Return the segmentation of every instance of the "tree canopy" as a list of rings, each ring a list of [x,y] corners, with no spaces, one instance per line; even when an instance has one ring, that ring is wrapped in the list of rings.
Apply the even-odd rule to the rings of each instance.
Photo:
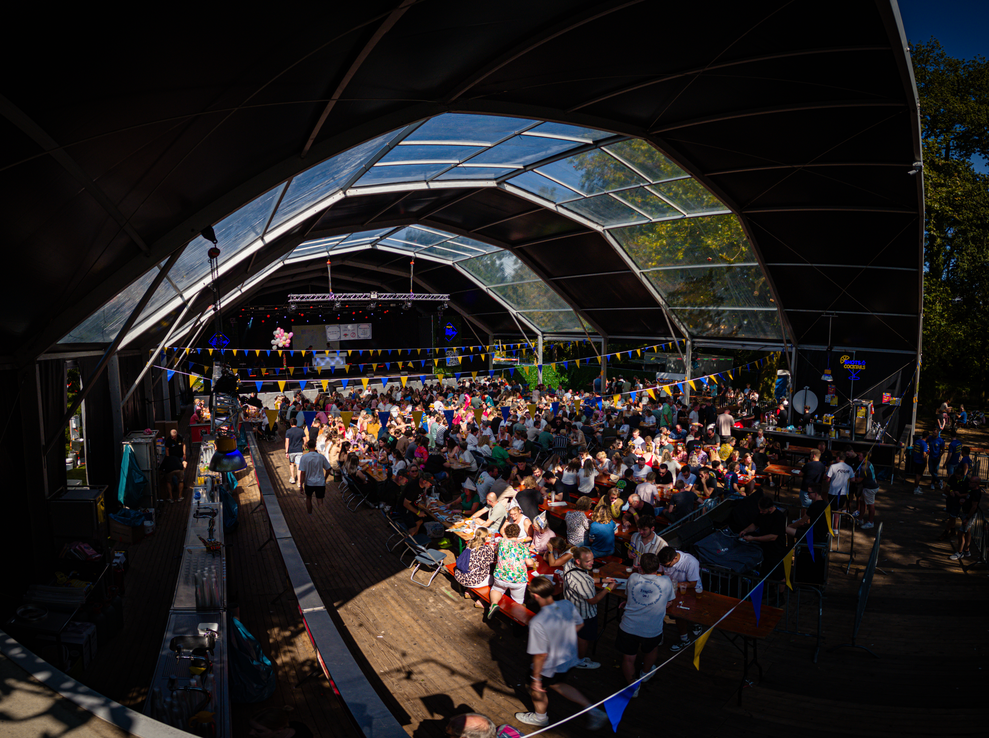
[[[923,141],[925,192],[924,362],[921,374],[921,401],[928,406],[944,401],[984,403],[989,358],[989,315],[985,309],[989,287],[989,176],[977,172],[973,158],[989,159],[989,62],[981,56],[965,61],[949,57],[936,39],[911,45],[919,97]]]

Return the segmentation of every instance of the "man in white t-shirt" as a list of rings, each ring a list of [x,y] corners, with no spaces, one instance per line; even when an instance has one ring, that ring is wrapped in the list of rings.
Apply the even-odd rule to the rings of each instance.
[[[654,505],[658,495],[658,486],[655,484],[656,476],[655,472],[649,472],[641,483],[636,486],[635,492],[642,500],[651,505]]]
[[[700,568],[698,558],[669,546],[659,552],[658,557],[662,572],[668,576],[675,585],[685,585],[688,589],[693,588],[698,595],[704,591],[700,578]],[[671,650],[675,652],[684,649],[689,643],[688,629],[692,628],[688,620],[677,617],[675,621],[680,635],[679,642],[672,645]],[[703,629],[701,625],[693,624],[693,636],[700,635]]]
[[[827,476],[829,480],[828,497],[833,513],[844,509],[849,489],[849,484],[854,474],[853,469],[840,458],[828,468]]]
[[[583,620],[570,601],[555,602],[553,595],[555,584],[545,577],[536,577],[529,583],[529,591],[540,607],[539,612],[529,621],[527,651],[532,657],[532,671],[530,679],[530,693],[534,706],[534,712],[520,712],[515,714],[516,720],[526,724],[540,726],[548,725],[548,688],[585,709],[592,704],[578,689],[566,683],[569,670],[577,664],[577,632],[583,625]],[[597,730],[607,722],[607,714],[598,708],[587,712],[587,725],[590,730]]]
[[[637,697],[642,683],[651,678],[659,647],[663,640],[663,626],[667,605],[674,595],[674,586],[671,579],[659,572],[659,560],[657,554],[647,553],[640,558],[642,573],[634,573],[629,576],[626,587],[627,601],[615,645],[623,655],[622,668],[626,681],[630,684],[638,678],[644,678],[636,687],[632,696]],[[636,657],[639,651],[643,652],[642,669],[636,678],[634,669]]]
[[[308,452],[302,455],[298,463],[299,479],[299,486],[304,491],[306,498],[306,506],[308,514],[312,516],[312,499],[314,494],[320,506],[325,496],[326,480],[331,470],[330,464],[326,457],[316,452],[316,437],[309,439],[307,446]]]

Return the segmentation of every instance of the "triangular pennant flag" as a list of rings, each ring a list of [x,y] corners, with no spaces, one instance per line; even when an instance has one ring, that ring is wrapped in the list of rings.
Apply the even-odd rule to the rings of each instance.
[[[282,357],[283,353],[283,351],[281,350],[277,350],[278,356],[281,357]]]
[[[278,415],[278,411],[274,409],[265,409],[265,413],[269,422],[269,426],[273,429],[277,429]]]
[[[349,383],[349,379],[345,378],[341,379],[341,384],[342,388],[346,389]]]
[[[232,352],[233,356],[236,356],[237,352],[237,349],[232,349]]]
[[[526,406],[529,412],[532,417],[535,417],[537,413],[537,405],[533,403],[530,403]]]
[[[290,350],[290,356],[293,357],[294,357],[295,350]]]
[[[456,379],[459,380],[460,380],[461,376],[461,373],[459,372],[455,372],[454,374]]]
[[[656,399],[656,395],[654,389],[650,388],[646,390],[650,398],[654,400]]]
[[[833,538],[835,536],[831,521],[832,513],[830,504],[827,504],[825,511],[825,516],[829,532],[829,533]]]
[[[636,401],[637,392],[635,391],[631,391],[630,394],[631,399],[633,403]]]
[[[305,390],[306,385],[307,387],[308,382],[307,380],[300,380],[300,390]]]
[[[757,626],[758,628],[761,616],[761,608],[763,597],[763,582],[759,582],[757,586],[753,588],[750,594],[751,603],[754,611]]]
[[[454,416],[454,410],[450,409],[448,410],[444,410],[443,413],[448,423],[452,423]]]
[[[341,411],[340,416],[342,422],[345,428],[349,428],[351,424],[353,416],[353,411]]]
[[[170,381],[172,377],[175,373],[175,370],[166,370],[166,381]]]
[[[694,656],[693,663],[696,669],[699,671],[699,661],[701,653],[705,646],[714,628],[710,628],[697,639],[694,644]]]
[[[294,367],[288,367],[288,372],[290,376],[294,375]]]
[[[509,418],[511,412],[510,407],[506,406],[503,406],[500,408],[503,418],[506,422]]]
[[[359,371],[363,371],[364,365],[365,364],[362,363],[358,364]]]
[[[370,379],[366,378],[361,378],[361,380],[360,380],[362,384],[364,389],[367,389],[368,384]]]
[[[542,364],[539,364],[537,365],[537,369],[540,373],[543,369],[543,365]]]
[[[329,380],[328,382],[328,380],[321,380],[320,382],[325,393],[328,389]]]
[[[426,377],[420,374],[419,379],[423,386],[424,385],[426,384]]]
[[[287,383],[285,380],[279,380],[277,383],[279,387],[280,391],[284,392],[285,387]]]
[[[471,374],[473,378],[476,378],[478,373],[477,371],[472,371]]]
[[[557,400],[551,403],[551,405],[552,411],[554,415],[558,414],[560,404]]]
[[[581,366],[580,365],[580,359],[576,359],[575,362],[577,367]]]
[[[613,732],[617,732],[622,716],[634,693],[636,688],[632,686],[628,687],[608,699],[604,703],[605,711],[613,728]]]
[[[307,375],[308,371],[308,367],[306,366],[304,366],[303,369],[304,375]]]
[[[489,370],[488,373],[489,377],[493,377],[494,375],[494,370]]]
[[[793,589],[790,576],[792,564],[792,551],[788,551],[783,559],[783,564],[786,584],[791,590]]]
[[[511,377],[512,376],[513,378],[514,372],[514,367],[509,367],[509,372]]]
[[[404,375],[403,375],[401,376],[400,377],[400,382],[402,387],[405,388],[406,386],[407,381],[408,377]]]
[[[564,361],[563,364],[564,371],[568,369],[568,361]]]
[[[416,428],[420,427],[423,413],[423,411],[412,411],[412,417],[414,425]]]
[[[345,373],[349,373],[350,364],[344,364],[343,368],[344,368]]]
[[[255,381],[256,388],[258,392],[261,392],[262,387],[263,383],[262,381]]]
[[[211,356],[213,352],[213,349],[211,348],[209,349],[207,349],[209,355]]]
[[[382,377],[381,380],[383,387],[386,387],[388,382],[388,378]]]
[[[387,411],[380,411],[378,414],[379,420],[382,426],[387,426],[387,424],[390,419],[390,413]]]
[[[266,355],[270,357],[271,350],[266,350]]]
[[[815,561],[814,541],[813,536],[813,532],[814,526],[812,525],[807,528],[806,538],[808,549],[812,562]]]
[[[473,411],[476,423],[479,425],[481,424],[483,414],[483,410],[480,408],[475,408]]]
[[[612,399],[613,399],[613,404],[617,405],[620,401],[621,397],[619,394],[615,394]]]

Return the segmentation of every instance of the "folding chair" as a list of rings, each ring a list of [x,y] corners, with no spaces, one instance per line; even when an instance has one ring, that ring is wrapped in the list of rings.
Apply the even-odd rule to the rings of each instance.
[[[446,558],[444,553],[419,546],[420,551],[414,558],[414,566],[411,573],[410,580],[420,586],[428,588],[437,575],[444,566]],[[433,572],[428,581],[425,585],[415,579],[415,575],[420,569]]]
[[[406,546],[399,557],[400,562],[407,568],[411,568],[415,564],[416,556],[425,555],[427,551],[425,544],[430,539],[424,534],[418,534],[414,537],[409,534],[400,523],[397,524],[403,528],[403,537],[399,543],[394,546],[392,550],[397,549],[399,544]],[[413,556],[409,563],[405,563],[404,557],[410,554]]]
[[[385,518],[387,525],[391,532],[385,542],[386,549],[390,552],[395,550],[398,546],[402,544],[403,540],[408,534],[407,529],[389,514],[382,510],[382,513]],[[396,537],[399,539],[393,544],[390,542]]]

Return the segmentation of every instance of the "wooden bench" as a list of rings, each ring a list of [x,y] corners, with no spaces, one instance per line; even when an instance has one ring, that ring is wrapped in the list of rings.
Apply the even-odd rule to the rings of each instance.
[[[506,595],[499,602],[499,611],[514,622],[526,627],[535,614],[523,605],[516,602]],[[485,586],[478,588],[468,588],[473,593],[483,602],[490,603],[490,587]],[[449,563],[445,565],[448,572],[453,579],[454,583],[464,589],[457,581],[454,574],[456,567],[455,563]]]

